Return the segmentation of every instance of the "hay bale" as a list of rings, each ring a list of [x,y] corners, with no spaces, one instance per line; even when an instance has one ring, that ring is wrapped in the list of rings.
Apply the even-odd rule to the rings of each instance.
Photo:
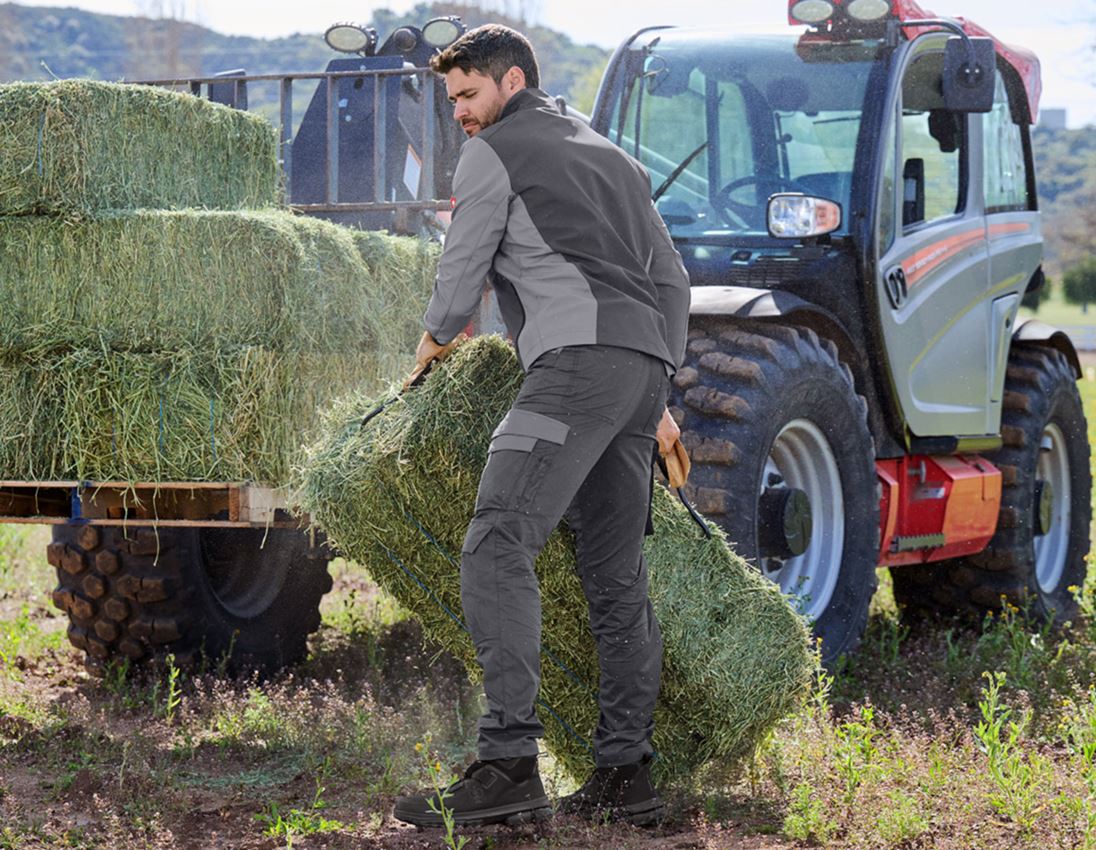
[[[420,388],[409,393],[362,429],[361,418],[374,402],[359,395],[342,401],[330,417],[323,439],[310,449],[301,476],[302,505],[345,555],[365,565],[373,577],[421,620],[428,635],[456,654],[476,676],[473,647],[460,624],[458,561],[464,531],[470,518],[491,432],[515,397],[522,379],[512,349],[496,337],[486,337],[465,345]],[[721,534],[706,542],[680,505],[660,486],[653,507],[657,534],[647,540],[651,596],[661,624],[665,646],[661,697],[656,712],[656,769],[664,780],[685,779],[713,759],[729,764],[751,753],[765,732],[796,706],[808,688],[815,667],[806,626],[777,589],[731,552]],[[573,542],[565,531],[555,533],[537,563],[544,615],[540,716],[546,727],[546,742],[564,769],[578,779],[593,765],[588,747],[597,719],[595,687],[598,680],[596,653],[588,628],[586,603],[574,569]]]
[[[414,366],[414,351],[423,332],[422,317],[434,285],[441,248],[437,242],[392,236],[378,232],[353,230],[353,238],[370,275],[370,309],[384,320],[375,323],[376,344],[375,349],[378,374],[388,380],[408,374]]]
[[[75,222],[40,216],[0,218],[0,338],[0,355],[91,347],[125,351],[161,351],[188,347],[263,346],[276,351],[365,352],[374,350],[388,303],[401,298],[423,302],[430,292],[418,279],[437,267],[424,254],[421,269],[408,270],[406,280],[380,275],[363,261],[350,229],[283,211],[233,212],[190,211],[140,211],[108,214]],[[399,239],[413,244],[392,248],[396,237],[377,237],[388,253],[415,251],[419,240]]]
[[[254,481],[278,485],[286,483],[317,423],[318,409],[354,388],[369,385],[371,363],[359,354],[284,354],[253,346],[229,350],[134,353],[81,349],[0,365],[0,478],[35,480]]]
[[[282,201],[275,130],[266,119],[191,96],[154,87],[74,80],[40,83],[14,83],[0,86],[0,215],[51,214],[86,214],[107,209],[254,208],[276,205]]]

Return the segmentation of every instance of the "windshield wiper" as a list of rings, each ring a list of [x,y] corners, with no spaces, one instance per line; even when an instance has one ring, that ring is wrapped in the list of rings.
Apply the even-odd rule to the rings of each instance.
[[[708,145],[709,141],[705,141],[687,156],[670,174],[655,191],[652,196],[652,201],[657,202],[660,197],[665,193],[680,175]]]

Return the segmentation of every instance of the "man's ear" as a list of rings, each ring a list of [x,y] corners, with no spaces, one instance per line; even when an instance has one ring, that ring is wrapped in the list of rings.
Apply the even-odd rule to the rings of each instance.
[[[527,87],[527,81],[523,70],[517,66],[511,66],[504,75],[503,82],[506,89],[506,93],[510,95]]]

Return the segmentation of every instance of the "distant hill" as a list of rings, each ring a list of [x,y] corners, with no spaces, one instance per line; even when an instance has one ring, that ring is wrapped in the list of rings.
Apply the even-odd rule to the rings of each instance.
[[[33,7],[0,3],[0,81],[77,77],[110,80],[159,79],[206,75],[241,67],[254,74],[321,71],[330,59],[342,56],[326,47],[321,34],[332,21],[316,20],[314,32],[274,40],[224,35],[192,23],[165,19],[103,15],[72,8]],[[584,84],[589,100],[609,53],[600,47],[577,45],[563,34],[544,27],[524,27],[520,22],[482,10],[474,4],[423,3],[405,15],[377,9],[373,23],[384,38],[400,25],[424,23],[437,15],[458,14],[471,26],[493,20],[521,27],[534,41],[542,65],[543,87],[551,93],[565,95],[570,101]]]
[[[1051,130],[1039,128],[1032,133],[1040,206],[1043,211],[1043,230],[1046,241],[1047,272],[1059,280],[1062,272],[1085,258],[1096,255],[1096,126],[1072,130]]]

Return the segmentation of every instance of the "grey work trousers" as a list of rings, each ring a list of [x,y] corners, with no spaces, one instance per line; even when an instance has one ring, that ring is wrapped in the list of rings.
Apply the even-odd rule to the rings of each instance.
[[[492,436],[489,459],[481,477],[474,516],[462,546],[461,585],[463,611],[483,670],[487,709],[479,724],[478,757],[488,759],[535,755],[543,732],[534,707],[540,683],[541,606],[534,560],[565,513],[576,538],[577,568],[588,603],[589,619],[600,659],[599,720],[593,742],[597,766],[606,767],[634,762],[652,751],[653,711],[658,692],[662,649],[660,632],[647,594],[647,571],[642,552],[649,503],[656,428],[670,388],[664,362],[637,351],[590,344],[546,351],[531,367],[512,408]]]

